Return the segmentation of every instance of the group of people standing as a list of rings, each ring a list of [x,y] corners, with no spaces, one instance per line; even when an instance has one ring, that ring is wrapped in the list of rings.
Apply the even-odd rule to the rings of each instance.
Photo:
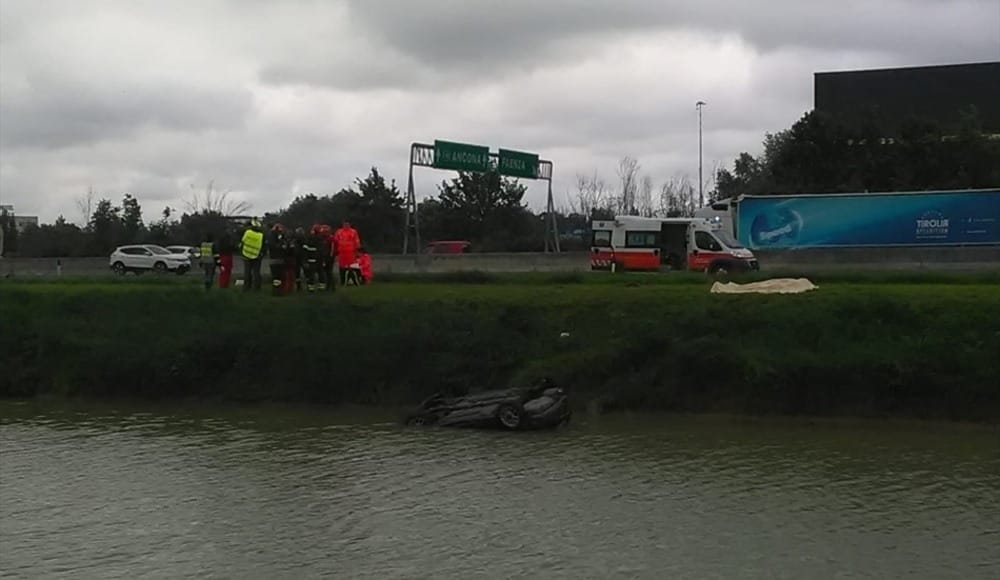
[[[341,286],[370,284],[372,278],[371,257],[362,246],[358,232],[346,219],[336,231],[326,224],[315,224],[307,231],[300,227],[291,232],[280,223],[274,223],[266,233],[260,220],[253,219],[242,235],[238,248],[244,262],[243,291],[261,290],[262,261],[268,258],[273,295],[284,295],[304,289],[308,292],[333,291],[336,285],[333,270],[337,265]],[[226,242],[214,243],[210,239],[201,246],[202,263],[205,270],[205,287],[210,289],[216,266],[220,269],[220,287],[228,287],[228,279],[232,269],[232,252],[227,258],[223,252]]]

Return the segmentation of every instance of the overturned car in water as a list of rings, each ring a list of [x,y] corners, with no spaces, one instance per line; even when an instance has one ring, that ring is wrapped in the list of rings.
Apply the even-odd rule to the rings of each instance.
[[[435,393],[405,416],[404,423],[411,426],[433,426],[479,428],[496,428],[514,431],[519,430],[553,428],[570,422],[571,412],[568,396],[565,390],[547,380],[538,385],[472,393],[463,396],[447,397]]]

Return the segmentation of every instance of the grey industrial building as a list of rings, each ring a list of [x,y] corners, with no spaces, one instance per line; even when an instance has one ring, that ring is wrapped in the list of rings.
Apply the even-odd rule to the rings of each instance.
[[[958,125],[963,111],[975,106],[986,133],[1000,135],[1000,62],[981,62],[976,63],[882,69],[814,73],[814,110],[832,115],[848,125],[857,126],[873,115],[883,130],[896,131],[911,120],[926,120],[939,125],[946,130],[954,130]]]

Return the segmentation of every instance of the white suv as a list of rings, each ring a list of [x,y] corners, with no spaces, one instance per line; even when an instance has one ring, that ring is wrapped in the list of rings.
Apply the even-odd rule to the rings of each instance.
[[[123,275],[130,271],[137,274],[150,270],[160,273],[171,271],[180,275],[186,273],[191,267],[190,258],[185,254],[175,254],[160,246],[154,245],[130,245],[119,247],[111,254],[109,264],[112,270],[119,275]]]

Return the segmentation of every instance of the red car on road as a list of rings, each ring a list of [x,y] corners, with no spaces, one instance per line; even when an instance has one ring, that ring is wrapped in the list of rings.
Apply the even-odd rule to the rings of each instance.
[[[423,253],[440,254],[455,254],[468,253],[471,243],[468,241],[434,241],[427,244]]]

